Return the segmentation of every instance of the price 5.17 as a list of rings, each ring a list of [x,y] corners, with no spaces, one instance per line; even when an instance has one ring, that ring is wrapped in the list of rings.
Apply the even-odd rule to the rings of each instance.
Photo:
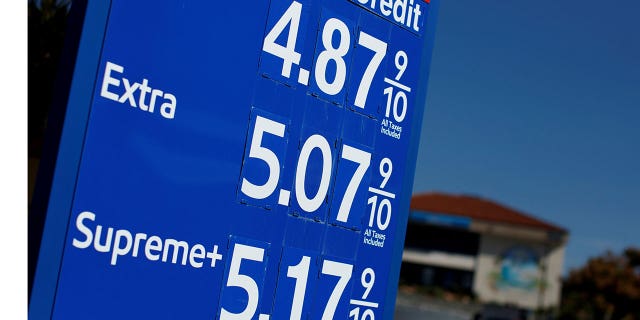
[[[328,195],[332,175],[334,171],[332,150],[331,145],[325,137],[319,134],[311,134],[305,141],[301,141],[302,145],[298,157],[294,180],[295,198],[300,208],[308,213],[314,212],[320,208]],[[252,176],[249,180],[244,173],[241,181],[240,190],[244,195],[257,200],[267,199],[276,192],[281,174],[281,164],[278,155],[267,146],[263,146],[263,141],[268,135],[272,141],[274,137],[284,138],[286,128],[285,124],[268,118],[259,114],[255,114],[253,133],[247,147],[248,151],[245,162],[252,159],[265,163],[268,170],[266,182],[260,184],[255,181],[265,181],[265,177],[258,177]],[[369,168],[371,160],[371,153],[347,144],[343,144],[340,155],[341,159],[355,163],[356,167],[349,177],[341,177],[349,181],[341,200],[336,218],[338,222],[347,223],[355,195],[362,186],[363,178]],[[306,190],[307,168],[313,151],[321,156],[321,172],[317,190]],[[289,198],[282,195],[288,195],[289,190],[280,190],[280,196],[277,202],[281,205],[289,205]],[[340,175],[349,174],[340,172]],[[243,165],[243,170],[247,169]]]
[[[231,250],[231,259],[225,272],[224,280],[219,307],[219,320],[252,320],[288,319],[295,320],[307,319],[310,309],[315,311],[311,318],[324,320],[345,319],[348,307],[346,297],[351,290],[350,284],[354,267],[349,261],[337,261],[332,258],[320,256],[310,251],[288,247],[284,248],[279,265],[275,295],[272,297],[263,293],[269,245],[254,240],[232,237]],[[362,296],[363,301],[351,299],[351,304],[378,308],[378,303],[364,301],[368,296],[375,282],[375,274],[372,268],[366,268],[360,278],[365,291]],[[374,320],[372,310],[365,310],[362,317],[357,316],[361,309],[357,308],[351,311],[351,318],[355,315],[355,320]],[[262,307],[266,305],[273,305],[273,309]],[[271,313],[259,313],[270,309]]]
[[[336,17],[331,17],[323,21],[324,23],[320,28],[316,56],[313,68],[313,80],[322,93],[333,97],[343,92],[348,74],[348,61],[344,61],[353,47],[351,30],[346,23]],[[300,65],[302,54],[296,51],[296,45],[298,41],[302,15],[304,14],[302,2],[293,1],[265,36],[262,49],[266,52],[283,60],[280,75],[287,79],[291,77],[291,72],[294,65]],[[371,35],[364,31],[360,31],[357,36],[357,44],[372,51],[373,53],[364,72],[361,76],[353,104],[364,110],[374,77],[382,62],[387,52],[387,43]],[[310,71],[300,68],[298,82],[304,85],[308,84]],[[282,44],[277,42],[277,38],[286,39],[286,43]]]

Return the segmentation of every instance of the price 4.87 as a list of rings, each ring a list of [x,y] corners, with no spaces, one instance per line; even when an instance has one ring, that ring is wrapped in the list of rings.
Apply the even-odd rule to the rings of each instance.
[[[313,80],[318,89],[323,93],[329,96],[336,96],[343,92],[347,78],[349,63],[347,58],[353,45],[351,30],[347,23],[336,17],[324,17],[318,38],[313,69]],[[303,10],[303,4],[294,0],[264,36],[263,51],[283,60],[280,75],[286,79],[290,78],[293,65],[300,66],[302,55],[296,49],[299,37],[301,21],[307,18],[303,16],[307,12]],[[373,53],[360,79],[353,103],[357,107],[364,110],[374,77],[384,59],[387,52],[388,43],[364,31],[359,31],[356,44],[372,51]],[[308,86],[310,71],[305,69],[299,68],[298,83]],[[282,45],[276,41],[280,38],[287,40]],[[272,11],[270,14],[280,14]]]

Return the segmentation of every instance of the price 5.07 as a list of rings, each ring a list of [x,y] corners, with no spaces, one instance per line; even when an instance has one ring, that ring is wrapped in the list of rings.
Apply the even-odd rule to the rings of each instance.
[[[277,190],[280,181],[284,146],[286,142],[285,137],[286,125],[279,121],[270,119],[254,109],[251,122],[254,126],[247,145],[240,184],[240,191],[251,199],[262,200],[271,197]],[[330,185],[335,168],[333,158],[334,149],[329,141],[321,134],[310,134],[301,144],[297,160],[294,179],[295,198],[300,208],[307,213],[312,213],[319,209],[329,195]],[[364,187],[362,181],[370,167],[371,153],[347,144],[342,144],[340,155],[341,161],[347,161],[355,163],[355,170],[350,172],[343,170],[336,179],[348,179],[348,184],[340,202],[338,212],[335,218],[337,222],[347,223],[357,191]],[[316,161],[320,158],[320,169],[319,181],[314,184],[306,183],[308,169],[312,153],[319,155],[312,159]],[[288,206],[290,202],[290,190],[281,189],[278,195],[278,204]],[[317,185],[316,190],[307,190],[309,185]],[[279,144],[276,148],[281,151],[274,152],[270,147]],[[262,144],[265,139],[273,143],[270,145]],[[258,166],[267,170],[251,170]],[[248,161],[253,161],[252,165],[247,166]],[[249,178],[247,172],[252,172]]]

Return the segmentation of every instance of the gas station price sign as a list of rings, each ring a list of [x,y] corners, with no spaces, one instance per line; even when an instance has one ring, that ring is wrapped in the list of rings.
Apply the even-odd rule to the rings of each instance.
[[[392,319],[395,296],[424,101],[437,0],[267,0],[244,2],[127,1],[89,2],[72,85],[35,283],[30,304],[30,317],[58,319]]]

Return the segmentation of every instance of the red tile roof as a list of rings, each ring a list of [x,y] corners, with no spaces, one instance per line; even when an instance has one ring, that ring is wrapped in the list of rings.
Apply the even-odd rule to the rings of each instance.
[[[477,197],[464,195],[452,195],[433,192],[413,195],[410,206],[411,210],[424,211],[468,217],[475,220],[504,223],[541,229],[552,231],[559,231],[567,234],[566,229],[515,210],[489,200],[483,199]]]

